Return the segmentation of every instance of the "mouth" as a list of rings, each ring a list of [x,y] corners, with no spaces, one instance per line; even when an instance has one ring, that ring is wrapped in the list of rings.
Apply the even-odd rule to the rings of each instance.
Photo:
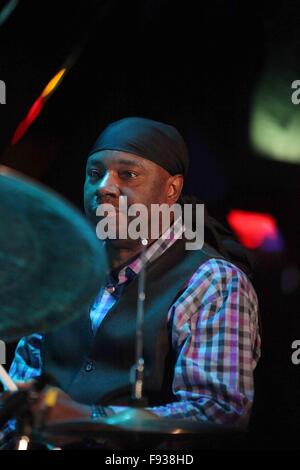
[[[118,206],[112,205],[114,204],[102,203],[94,203],[92,207],[92,212],[95,219],[99,221],[103,219],[114,219],[120,220],[118,219],[124,215],[124,214],[120,212]],[[109,205],[106,208],[105,205]]]
[[[110,212],[118,213],[127,214],[128,206],[123,204],[122,200],[115,201],[109,200],[101,200],[97,199],[92,203],[93,210],[97,210],[99,207],[104,206],[108,206],[104,208],[105,212],[107,212],[112,213]]]
[[[114,201],[108,200],[103,201],[103,200],[96,199],[94,203],[97,206],[105,205],[109,205],[117,208],[119,204]]]
[[[92,205],[93,207],[97,207],[101,206],[106,205],[112,206],[117,209],[118,205],[118,202],[116,205],[116,201],[108,200],[101,200],[96,198],[92,201]]]

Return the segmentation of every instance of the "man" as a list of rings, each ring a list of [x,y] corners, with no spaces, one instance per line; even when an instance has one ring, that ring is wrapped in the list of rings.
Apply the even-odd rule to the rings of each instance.
[[[241,259],[241,249],[230,236],[211,219],[206,220],[205,244],[201,250],[186,251],[184,233],[185,227],[174,218],[164,235],[154,241],[149,234],[147,248],[143,249],[141,239],[121,238],[119,223],[115,238],[105,240],[110,270],[105,288],[101,289],[90,310],[86,315],[71,324],[43,335],[36,334],[20,340],[10,374],[15,381],[28,381],[44,373],[52,375],[61,391],[51,417],[64,418],[109,415],[120,412],[130,404],[131,386],[128,373],[135,360],[136,310],[138,275],[141,270],[141,252],[146,260],[146,288],[143,356],[145,360],[144,389],[148,412],[157,416],[245,426],[249,419],[253,398],[253,372],[259,357],[258,307],[256,294],[247,275],[247,261]],[[149,215],[146,222],[151,225],[151,208],[153,204],[166,204],[170,207],[176,203],[185,201],[181,193],[188,166],[188,153],[183,139],[175,128],[166,124],[142,118],[126,118],[111,124],[102,133],[89,154],[84,191],[84,203],[87,216],[96,225],[104,218],[97,213],[104,204],[111,204],[113,210],[107,215],[108,220],[121,221],[120,200],[126,196],[129,207],[136,203],[143,204]]]

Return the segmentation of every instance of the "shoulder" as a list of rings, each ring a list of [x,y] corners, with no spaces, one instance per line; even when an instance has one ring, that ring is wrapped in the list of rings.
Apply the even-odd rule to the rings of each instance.
[[[228,299],[237,302],[242,298],[248,300],[253,308],[257,308],[257,295],[251,282],[247,276],[242,270],[232,263],[226,260],[217,258],[211,258],[199,266],[194,272],[185,285],[185,291],[181,294],[185,297],[189,296],[195,299],[203,299],[206,301],[218,298],[220,301]]]
[[[250,286],[253,288],[252,284],[247,275],[238,267],[232,263],[226,260],[217,258],[211,258],[198,267],[190,279],[190,282],[194,282],[201,279],[208,279],[215,284],[220,282],[225,284],[233,281],[237,282],[242,286]]]

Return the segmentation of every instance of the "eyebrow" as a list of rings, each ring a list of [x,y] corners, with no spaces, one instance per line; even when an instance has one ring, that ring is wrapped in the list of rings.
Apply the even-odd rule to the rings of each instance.
[[[123,164],[129,166],[136,166],[144,170],[146,170],[145,169],[144,165],[140,162],[138,161],[134,161],[127,159],[122,158],[122,159],[119,160],[118,163]]]

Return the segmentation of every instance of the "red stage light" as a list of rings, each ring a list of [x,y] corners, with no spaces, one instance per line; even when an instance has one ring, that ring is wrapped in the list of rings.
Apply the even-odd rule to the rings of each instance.
[[[45,100],[41,97],[39,97],[34,103],[28,112],[24,120],[20,123],[15,132],[12,139],[12,145],[16,144],[21,138],[25,133],[32,123],[37,117],[40,113],[45,103]]]
[[[271,215],[263,213],[250,212],[239,210],[232,210],[227,217],[228,222],[242,244],[249,249],[255,249],[260,248],[265,249],[268,251],[281,249],[282,241],[275,219]]]

